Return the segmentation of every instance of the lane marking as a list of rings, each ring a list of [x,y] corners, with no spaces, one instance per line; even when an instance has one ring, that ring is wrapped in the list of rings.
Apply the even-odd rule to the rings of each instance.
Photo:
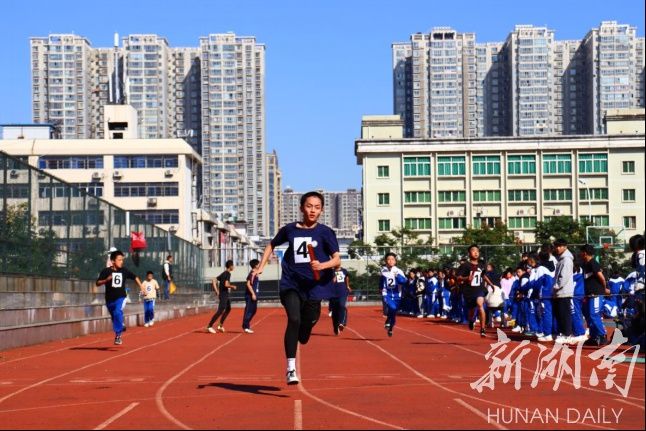
[[[40,381],[6,395],[0,399],[0,403],[2,403],[8,399],[21,393],[57,379],[89,368],[95,366],[105,363],[109,361],[123,357],[144,349],[146,349],[160,344],[165,343],[192,333],[202,328],[202,326],[191,330],[170,338],[164,339],[155,343],[143,346],[121,354],[107,358],[101,361],[86,365],[64,373]]]
[[[302,407],[302,401],[300,400],[295,400],[294,403],[294,430],[302,430],[303,428]]]
[[[95,428],[93,429],[96,430],[102,430],[115,421],[126,414],[140,404],[137,402],[133,402],[127,407],[107,420],[102,423]]]
[[[382,348],[382,347],[367,339],[361,334],[352,328],[347,328],[366,342],[382,352],[422,379],[435,386],[457,396],[464,397],[477,401],[507,408],[514,408],[508,405],[502,404],[482,398],[477,397],[451,389],[439,383],[427,376],[423,374],[407,363],[388,351]],[[581,423],[581,424],[592,428],[607,429],[611,429],[613,428],[604,427],[586,423]],[[558,418],[565,420],[564,418]]]
[[[475,354],[481,357],[484,357],[485,353],[479,352],[459,345],[451,344],[444,340],[439,339],[432,337],[430,337],[412,330],[406,329],[400,326],[397,326],[399,330],[420,336],[427,339],[445,344],[452,347]],[[602,390],[582,386],[580,389],[582,389],[607,395],[607,392]],[[642,398],[629,396],[625,398],[632,400],[644,402],[646,400]],[[450,327],[452,326],[446,326],[447,328],[459,331],[460,332],[471,333],[470,331],[462,330],[455,328]],[[566,380],[564,380],[561,382],[570,386],[574,387],[574,384]],[[524,367],[520,367],[524,370],[532,373],[535,371]],[[547,376],[552,380],[557,380],[551,376]],[[380,320],[372,318],[372,320],[380,321]]]
[[[509,429],[505,427],[496,422],[493,423],[488,420],[490,419],[477,409],[471,406],[462,400],[458,398],[453,398],[456,402],[485,420],[488,424],[493,425],[499,429],[502,430],[507,430]]]
[[[240,333],[226,342],[218,346],[198,359],[170,378],[158,389],[155,395],[155,401],[158,409],[163,416],[180,428],[187,430],[191,430],[192,428],[182,422],[169,412],[164,405],[163,396],[164,391],[176,380],[195,366],[202,362],[215,353],[224,347],[230,344],[241,337],[245,333]],[[271,312],[256,323],[257,326],[263,321],[275,313],[276,312]]]
[[[404,430],[405,428],[385,422],[379,420],[374,418],[357,413],[334,404],[326,401],[314,395],[307,391],[303,384],[302,380],[298,385],[298,390],[310,398],[328,407],[347,414],[353,416],[360,418],[367,421],[375,423],[379,425],[384,426],[395,429]],[[300,356],[301,358],[300,347],[297,352],[297,369],[301,369],[300,362]],[[302,373],[300,378],[302,379]]]

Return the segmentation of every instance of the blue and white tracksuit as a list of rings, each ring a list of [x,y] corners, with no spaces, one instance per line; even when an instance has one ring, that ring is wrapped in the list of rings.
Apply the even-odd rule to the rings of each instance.
[[[573,336],[581,336],[585,334],[585,326],[583,316],[583,309],[585,292],[584,283],[584,277],[583,273],[580,269],[579,272],[573,274],[574,287],[574,291],[570,309],[572,317],[572,328]]]
[[[425,296],[426,298],[426,313],[423,314],[429,314],[433,316],[440,313],[439,309],[438,292],[438,280],[436,277],[432,277],[427,280]]]
[[[552,296],[555,272],[542,264],[535,269],[535,278],[532,284],[532,288],[535,289],[538,294],[540,301],[541,316],[539,324],[539,332],[544,334],[545,337],[555,333],[555,329],[552,302]]]
[[[381,271],[380,280],[380,286],[382,293],[382,297],[387,308],[387,315],[386,324],[392,329],[395,325],[397,312],[400,306],[402,295],[402,286],[407,285],[407,280],[403,272],[395,266],[391,268],[383,267]]]
[[[619,308],[621,309],[622,298],[620,295],[625,281],[621,276],[616,278],[612,278],[608,280],[608,288],[610,291],[610,296],[605,299],[604,303],[604,307],[603,314],[607,317],[613,318],[617,317]]]
[[[526,331],[528,331],[535,334],[541,331],[537,314],[538,310],[537,310],[539,303],[539,291],[536,287],[537,281],[537,269],[535,268],[531,270],[528,276],[524,276],[521,280],[521,292],[523,292],[525,296],[524,300],[525,312],[527,318]]]

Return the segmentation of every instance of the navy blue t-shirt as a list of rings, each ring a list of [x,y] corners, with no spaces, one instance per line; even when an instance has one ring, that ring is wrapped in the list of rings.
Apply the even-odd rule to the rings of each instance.
[[[348,276],[348,271],[342,267],[340,270],[336,271],[335,270],[333,283],[334,283],[333,293],[332,297],[337,298],[348,297],[347,281],[346,280]]]
[[[297,223],[291,223],[282,227],[271,242],[273,248],[285,243],[289,244],[282,261],[282,274],[280,282],[280,291],[297,290],[304,299],[320,300],[329,298],[332,293],[334,273],[334,269],[320,270],[320,280],[316,282],[310,264],[311,260],[307,248],[307,244],[312,244],[318,261],[322,263],[329,261],[334,253],[340,252],[336,236],[333,230],[326,225],[318,224],[310,229],[298,227]]]
[[[256,297],[257,297],[259,293],[259,276],[255,275],[253,271],[251,271],[248,275],[247,279],[245,279],[251,283],[252,290],[256,295]],[[251,295],[249,292],[248,288],[245,288],[245,296],[251,297]]]

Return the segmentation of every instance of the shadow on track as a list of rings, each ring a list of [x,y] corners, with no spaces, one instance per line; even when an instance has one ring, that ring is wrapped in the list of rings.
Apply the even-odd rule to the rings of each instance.
[[[277,397],[284,398],[289,398],[289,395],[272,394],[274,393],[264,392],[265,391],[275,392],[282,390],[279,388],[274,386],[258,385],[250,385],[230,383],[223,382],[221,383],[216,383],[202,384],[197,386],[198,389],[203,389],[209,387],[215,387],[235,391],[242,392],[259,395],[264,395]]]

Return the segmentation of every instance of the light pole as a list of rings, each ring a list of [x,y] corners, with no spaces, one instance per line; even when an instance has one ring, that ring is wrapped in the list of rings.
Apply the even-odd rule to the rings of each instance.
[[[586,190],[587,199],[588,199],[589,214],[588,214],[590,226],[594,225],[593,224],[592,215],[591,204],[591,200],[590,189],[587,184],[587,182],[582,179],[579,178],[578,181],[581,184],[585,186]],[[586,227],[586,242],[589,242],[588,230]]]

